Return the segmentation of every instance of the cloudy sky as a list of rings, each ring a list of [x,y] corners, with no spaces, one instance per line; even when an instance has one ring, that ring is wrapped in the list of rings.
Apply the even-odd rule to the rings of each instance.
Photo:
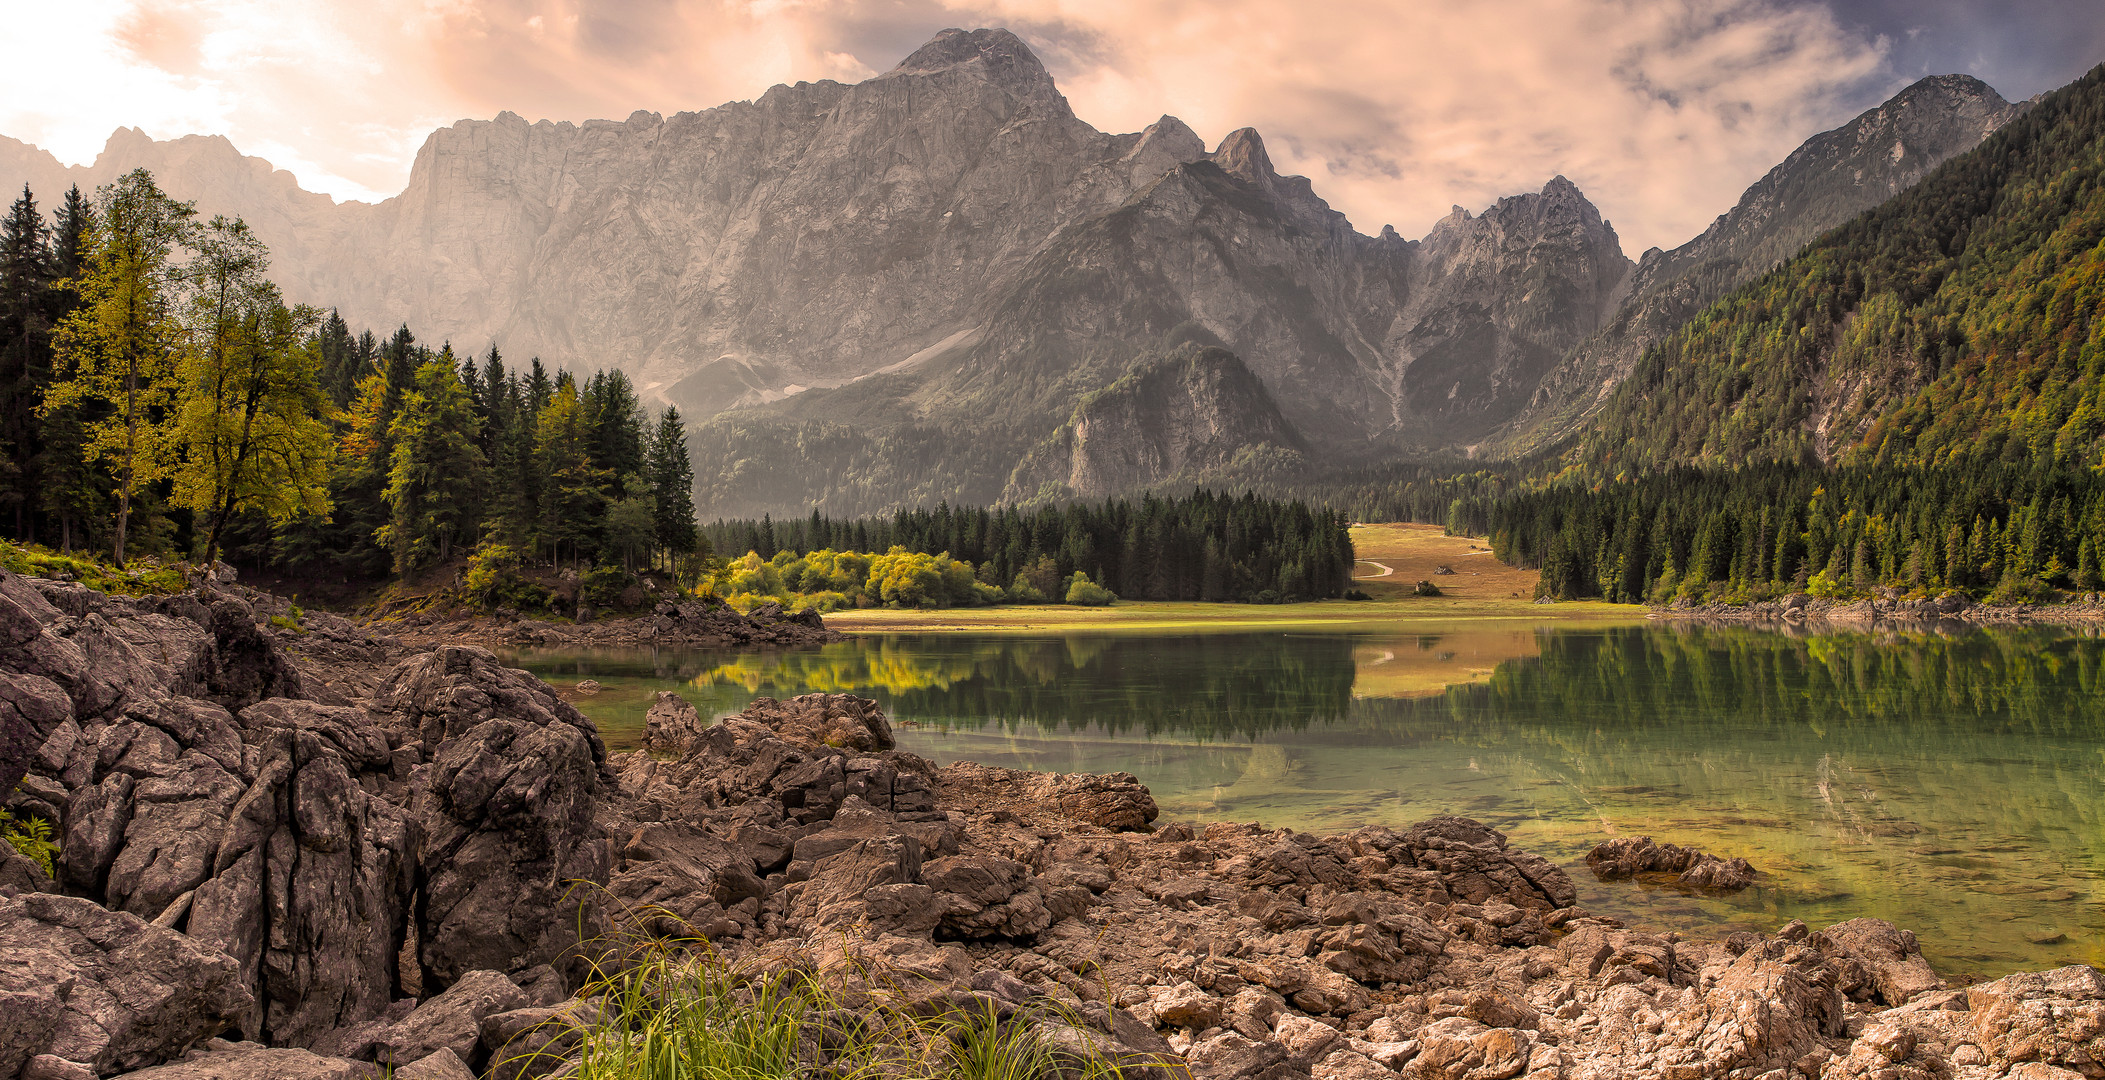
[[[890,67],[942,27],[1008,25],[1037,49],[1082,118],[1105,130],[1135,131],[1165,112],[1180,116],[1211,141],[1244,124],[1260,128],[1282,170],[1302,172],[1364,232],[1389,224],[1419,236],[1454,203],[1473,210],[1561,173],[1576,181],[1616,224],[1628,251],[1685,241],[1806,136],[1841,122],[1925,73],[1972,72],[2015,99],[2064,83],[2105,58],[2105,25],[2096,0],[1267,0],[65,0],[4,0],[19,46],[0,70],[0,133],[45,147],[70,164],[90,161],[116,126],[138,126],[157,138],[216,132],[337,198],[377,199],[401,189],[417,148],[432,127],[508,109],[532,119],[578,120],[705,108],[796,79],[862,79]]]

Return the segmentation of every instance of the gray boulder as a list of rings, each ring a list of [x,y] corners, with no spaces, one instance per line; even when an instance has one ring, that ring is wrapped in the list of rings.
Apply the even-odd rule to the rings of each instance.
[[[380,1080],[383,1072],[372,1064],[321,1056],[305,1050],[290,1048],[272,1048],[243,1044],[224,1049],[197,1053],[179,1062],[125,1074],[123,1080]]]
[[[253,1002],[234,959],[183,934],[150,925],[135,916],[107,910],[85,899],[47,894],[28,894],[12,899],[0,898],[0,1076],[14,1076],[38,1054],[85,1065],[103,1075],[157,1064],[222,1031],[248,1012]]]
[[[604,837],[594,819],[602,755],[589,721],[575,725],[542,710],[523,719],[490,718],[442,743],[431,765],[418,769],[410,808],[423,833],[421,869],[423,883],[417,923],[425,988],[442,988],[474,970],[516,971],[542,964],[575,967],[579,942],[598,936],[605,927],[597,890],[608,882],[609,859]],[[472,688],[457,684],[448,693],[457,702],[471,698]]]
[[[190,935],[219,947],[241,962],[244,982],[255,996],[255,1008],[240,1025],[248,1038],[303,1045],[324,1031],[379,1014],[398,986],[398,956],[403,943],[416,867],[417,829],[406,812],[386,800],[366,793],[333,745],[310,730],[271,729],[258,751],[257,775],[230,812],[210,863],[210,879],[197,885],[184,926]]]

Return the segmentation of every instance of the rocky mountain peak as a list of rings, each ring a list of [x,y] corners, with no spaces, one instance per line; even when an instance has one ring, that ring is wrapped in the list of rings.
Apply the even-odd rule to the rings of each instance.
[[[1278,179],[1261,137],[1254,128],[1246,127],[1232,132],[1224,138],[1212,156],[1212,161],[1229,175],[1267,189],[1273,188]]]
[[[966,30],[953,28],[943,30],[881,78],[935,74],[962,69],[976,71],[993,82],[1025,90],[1040,90],[1057,94],[1052,78],[1027,44],[1009,30],[999,28]]]
[[[1153,153],[1163,154],[1182,162],[1195,161],[1207,156],[1203,140],[1179,118],[1165,114],[1144,130],[1134,149],[1126,156],[1136,158]]]

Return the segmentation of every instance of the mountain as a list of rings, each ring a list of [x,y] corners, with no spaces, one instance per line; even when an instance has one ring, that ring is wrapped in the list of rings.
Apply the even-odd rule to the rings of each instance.
[[[1812,139],[1696,241],[1633,264],[1599,211],[1563,176],[1473,215],[1459,207],[1421,240],[1359,232],[1302,178],[1277,172],[1257,131],[1236,130],[1211,149],[1174,116],[1131,134],[1104,134],[1077,118],[1030,48],[1006,30],[945,30],[890,71],[858,84],[800,83],[704,111],[573,123],[530,122],[510,113],[436,130],[420,150],[404,192],[376,205],[331,202],[216,137],[158,143],[121,130],[92,167],[68,169],[34,148],[0,140],[0,182],[28,179],[48,203],[67,182],[91,186],[142,164],[204,211],[242,214],[274,252],[276,275],[291,298],[339,308],[354,327],[409,325],[422,339],[580,369],[620,367],[652,401],[677,404],[692,421],[698,490],[706,512],[735,515],[793,508],[854,515],[921,501],[985,502],[1063,488],[1104,493],[1293,460],[1347,466],[1458,446],[1527,447],[1571,428],[1654,342],[1821,231],[1904,187],[2016,111],[1981,83],[1959,77],[1924,81],[1849,126]],[[1117,432],[1114,412],[1154,418],[1178,434],[1142,445]],[[1206,377],[1167,375],[1162,362],[1192,345],[1226,350],[1192,359]]]
[[[1522,405],[1545,369],[1611,314],[1633,267],[1596,209],[1563,178],[1474,216],[1459,212],[1422,241],[1358,233],[1299,177],[1278,174],[1255,130],[1234,131],[1212,150],[1173,116],[1131,135],[1103,134],[1078,119],[1029,48],[1006,30],[944,31],[889,72],[859,84],[802,83],[702,112],[571,124],[531,123],[508,113],[435,131],[419,152],[406,190],[379,205],[306,203],[261,182],[283,175],[213,139],[214,169],[156,169],[171,193],[255,217],[290,297],[338,307],[354,326],[410,325],[423,339],[478,351],[487,342],[568,367],[620,366],[651,396],[699,420],[738,408],[721,422],[791,440],[817,438],[816,425],[851,423],[870,441],[907,431],[953,434],[957,454],[938,454],[937,475],[872,488],[870,509],[919,488],[977,501],[998,497],[1020,457],[1066,422],[1079,399],[1116,381],[1186,324],[1239,356],[1300,438],[1325,454],[1352,457],[1480,437]],[[749,463],[781,449],[758,445],[701,468],[735,477],[810,471],[798,462]],[[162,159],[122,132],[93,168],[94,180]],[[0,153],[0,175],[56,185]],[[732,482],[724,493],[742,505],[762,496]],[[783,489],[765,497],[803,504],[811,493]]]
[[[1304,446],[1254,374],[1235,354],[1219,347],[1192,344],[1137,369],[1082,400],[1068,421],[1018,463],[1001,498],[1006,503],[1104,497],[1130,491],[1133,477],[1148,477],[1151,484],[1195,479],[1213,470],[1226,469],[1252,456],[1269,454],[1297,458]]]
[[[264,159],[242,155],[225,137],[193,135],[157,142],[135,127],[116,130],[94,164],[67,167],[46,151],[0,135],[0,184],[10,200],[27,184],[45,211],[53,210],[66,189],[77,184],[85,195],[137,168],[149,169],[166,191],[195,202],[202,218],[220,214],[244,218],[271,251],[273,276],[290,297],[327,303],[325,294],[339,272],[344,226],[373,209],[362,203],[338,204],[328,196],[303,190],[292,173],[275,169]]]
[[[1574,455],[1609,474],[1669,464],[1735,465],[1764,461],[1953,467],[1966,462],[2026,462],[2095,468],[2105,459],[2105,65],[2048,95],[1971,151],[1954,157],[1908,190],[1826,234],[1788,262],[1725,297],[1648,351],[1591,424]]]
[[[1628,301],[1607,325],[1547,372],[1522,415],[1481,450],[1489,455],[1523,452],[1563,434],[1598,407],[1629,374],[1642,353],[1720,297],[1772,269],[1826,231],[1912,187],[1943,162],[1980,144],[1987,136],[2023,112],[2026,104],[2007,102],[1988,85],[1967,75],[1946,75],[1922,79],[1841,127],[1814,136],[1747,190],[1735,206],[1694,239],[1670,251],[1645,251],[1632,277]]]

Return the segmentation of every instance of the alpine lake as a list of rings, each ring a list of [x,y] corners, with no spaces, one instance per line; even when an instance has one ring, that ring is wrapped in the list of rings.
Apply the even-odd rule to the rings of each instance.
[[[1945,627],[1810,633],[1728,625],[1593,625],[1512,618],[1293,632],[1002,634],[881,632],[810,650],[757,652],[519,650],[507,658],[556,685],[600,726],[612,750],[636,747],[655,691],[675,690],[706,714],[733,714],[755,697],[841,691],[877,698],[894,720],[901,747],[943,764],[960,760],[1046,771],[1131,772],[1151,788],[1167,821],[1247,821],[1325,834],[1452,813],[1480,819],[1567,868],[1586,908],[1642,926],[1705,935],[1876,915],[1914,931],[1940,973],[1960,981],[2077,962],[2105,965],[2105,640],[2096,630]],[[1604,836],[1643,835],[1753,862],[1758,882],[1738,895],[1709,896],[1652,881],[1597,881],[1582,858]],[[570,688],[589,678],[602,688],[588,695]]]

